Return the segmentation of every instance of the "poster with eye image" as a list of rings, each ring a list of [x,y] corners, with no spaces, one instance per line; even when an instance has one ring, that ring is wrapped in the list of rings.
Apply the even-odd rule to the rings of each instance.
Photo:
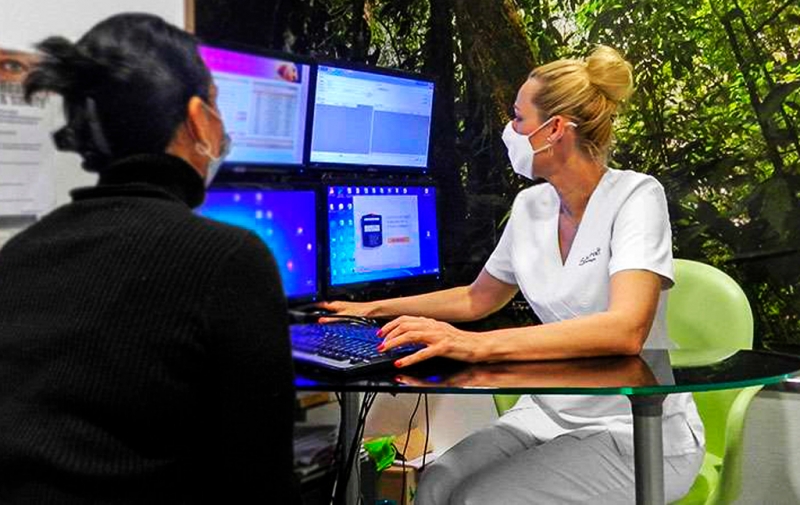
[[[42,93],[35,95],[29,104],[24,99],[23,82],[38,58],[35,54],[0,47],[0,216],[38,216],[53,208],[56,200],[53,167],[55,149],[51,138],[57,110],[51,97]]]

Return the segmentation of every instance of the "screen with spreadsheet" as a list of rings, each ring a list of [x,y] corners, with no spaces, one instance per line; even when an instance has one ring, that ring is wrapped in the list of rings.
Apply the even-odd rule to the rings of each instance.
[[[291,60],[289,56],[269,56],[259,53],[202,45],[199,52],[211,72],[218,91],[217,104],[232,142],[231,151],[226,159],[226,163],[246,165],[276,165],[301,166],[304,161],[304,154],[311,65]]]
[[[424,277],[439,277],[440,271],[435,188],[431,186],[347,185],[327,186],[329,286],[333,288],[365,283],[379,286],[389,280],[412,280]]]
[[[391,73],[384,69],[375,68],[353,69],[333,65],[321,64],[317,67],[310,154],[312,166],[342,165],[351,170],[369,168],[423,172],[428,169],[429,148],[433,107],[434,81],[418,76]]]
[[[251,230],[268,246],[276,260],[280,272],[285,293],[290,301],[314,300],[318,298],[316,200],[314,191],[240,188],[213,189],[208,192],[204,203],[198,210],[199,215]]]

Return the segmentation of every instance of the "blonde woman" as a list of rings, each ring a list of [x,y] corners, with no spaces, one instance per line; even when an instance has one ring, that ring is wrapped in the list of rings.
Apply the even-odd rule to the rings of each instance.
[[[670,348],[665,322],[666,293],[673,283],[671,231],[663,187],[652,177],[634,172],[610,169],[605,165],[612,139],[612,125],[619,105],[633,90],[632,67],[615,50],[601,45],[584,60],[560,60],[536,68],[519,90],[514,106],[515,116],[502,133],[514,171],[528,178],[541,177],[548,182],[520,192],[500,242],[473,284],[408,298],[361,303],[331,302],[324,308],[340,313],[396,318],[382,328],[384,350],[412,342],[426,345],[422,350],[395,363],[400,368],[437,355],[466,361],[543,360],[610,355],[636,355],[645,347]],[[633,503],[635,492],[631,406],[625,397],[526,395],[493,425],[462,440],[424,472],[417,497],[418,505],[442,504]],[[666,499],[675,501],[688,491],[705,455],[703,428],[690,394],[667,396],[663,419]],[[478,333],[459,330],[447,323],[481,319],[505,305],[520,290],[544,324]]]

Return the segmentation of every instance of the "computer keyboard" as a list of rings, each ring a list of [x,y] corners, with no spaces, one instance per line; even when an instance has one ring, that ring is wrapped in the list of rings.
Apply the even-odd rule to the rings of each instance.
[[[350,374],[369,372],[382,368],[390,368],[396,359],[414,352],[423,347],[410,345],[404,346],[384,352],[377,351],[377,347],[383,340],[376,335],[378,327],[341,323],[322,324],[317,322],[309,324],[295,324],[290,326],[293,359],[298,363],[325,371]]]

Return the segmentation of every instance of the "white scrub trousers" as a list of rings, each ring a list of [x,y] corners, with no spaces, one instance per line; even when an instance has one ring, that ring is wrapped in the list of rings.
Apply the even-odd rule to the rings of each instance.
[[[579,439],[567,433],[544,444],[527,433],[506,424],[496,423],[467,437],[445,453],[423,472],[416,497],[416,505],[518,505],[541,504],[551,505],[570,504],[614,505],[635,503],[634,455],[622,454],[607,431]],[[683,455],[666,457],[664,466],[666,502],[678,500],[688,492],[703,461],[704,450],[699,446],[697,451]]]

